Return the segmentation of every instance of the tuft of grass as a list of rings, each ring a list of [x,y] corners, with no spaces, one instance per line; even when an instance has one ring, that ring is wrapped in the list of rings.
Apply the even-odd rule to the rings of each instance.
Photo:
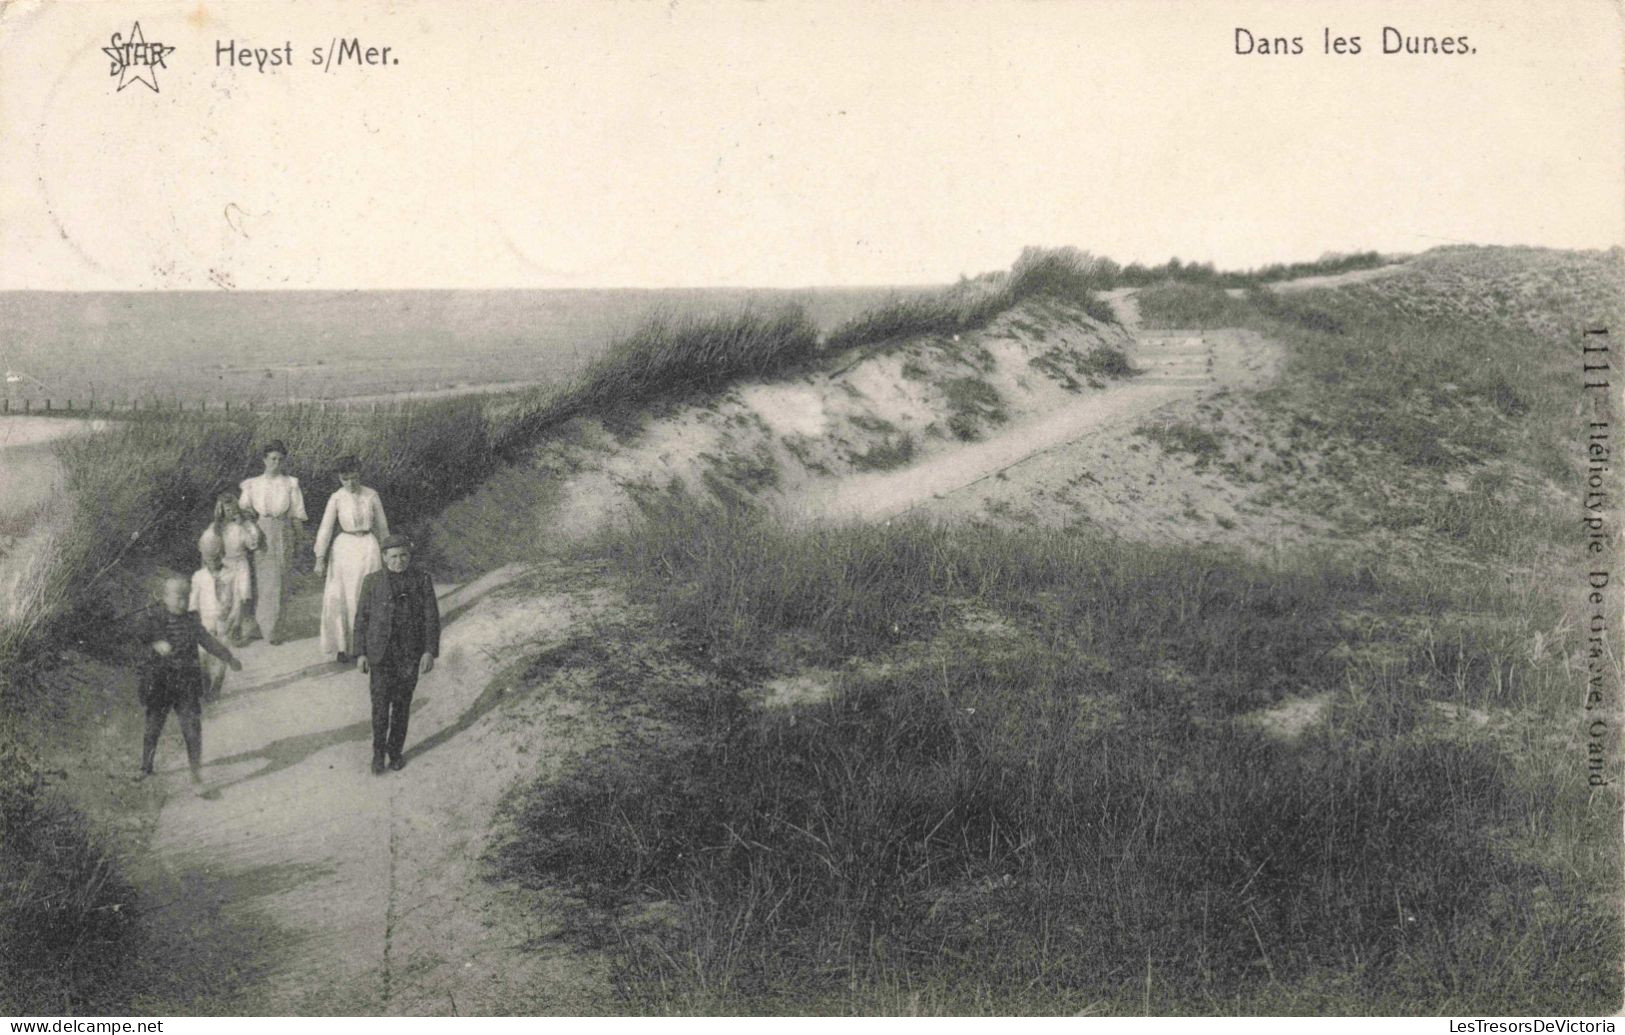
[[[1089,377],[1122,379],[1135,376],[1143,372],[1133,366],[1124,352],[1115,346],[1097,345],[1084,355],[1078,365],[1079,372]]]
[[[1141,425],[1135,429],[1135,434],[1147,438],[1161,446],[1164,451],[1173,454],[1188,454],[1192,456],[1198,470],[1223,457],[1224,450],[1219,436],[1210,430],[1190,421],[1176,421],[1168,424],[1152,425]]]
[[[887,434],[881,442],[870,445],[865,451],[852,456],[852,462],[857,469],[867,471],[892,469],[905,466],[912,461],[918,447],[912,434],[905,432],[898,435]]]
[[[947,401],[949,413],[947,423],[950,430],[957,438],[966,441],[974,441],[980,437],[983,426],[987,424],[1000,424],[1008,419],[1001,397],[992,385],[978,377],[965,376],[948,380],[940,386]]]
[[[1053,347],[1029,360],[1029,365],[1057,381],[1070,391],[1080,391],[1084,384],[1077,379],[1082,378],[1094,387],[1100,387],[1104,378],[1124,379],[1143,373],[1129,361],[1125,353],[1113,346],[1097,345],[1084,354],[1069,348]]]
[[[1137,296],[1142,320],[1145,326],[1153,328],[1204,328],[1242,326],[1253,310],[1248,300],[1231,297],[1223,288],[1216,285],[1170,282],[1143,289]]]

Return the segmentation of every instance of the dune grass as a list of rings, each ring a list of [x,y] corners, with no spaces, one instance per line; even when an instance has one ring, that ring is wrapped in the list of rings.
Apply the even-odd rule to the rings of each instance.
[[[1136,263],[1113,270],[1113,284],[1122,286],[1143,287],[1172,281],[1223,288],[1254,288],[1270,283],[1301,278],[1332,275],[1380,267],[1395,260],[1373,251],[1343,254],[1332,253],[1312,261],[1270,264],[1251,270],[1219,271],[1210,263],[1183,263],[1176,257],[1163,264],[1149,267]]]
[[[0,1014],[23,1015],[44,1011],[75,1013],[100,1005],[117,1004],[117,995],[108,996],[108,988],[118,986],[117,972],[134,952],[129,937],[134,921],[133,896],[105,845],[82,816],[48,790],[37,759],[28,758],[13,739],[0,736],[0,908]]]
[[[574,646],[577,665],[613,664],[658,637],[708,677],[692,687],[648,665],[621,665],[608,683],[664,721],[593,755],[580,769],[523,797],[501,865],[519,879],[570,886],[607,913],[600,935],[616,948],[619,986],[638,1009],[660,1012],[1108,1012],[1589,1013],[1618,1005],[1617,794],[1589,795],[1575,766],[1536,745],[1550,726],[1540,718],[1487,732],[1448,721],[1438,706],[1503,709],[1546,719],[1562,713],[1571,689],[1560,658],[1579,645],[1549,597],[1511,593],[1499,577],[1401,581],[1307,557],[1273,567],[1210,552],[1123,546],[1075,532],[1004,532],[923,524],[790,530],[740,512],[669,498],[611,547],[649,619],[620,638],[592,633]],[[1271,733],[1253,717],[1269,704],[1333,688],[1341,692],[1325,721],[1294,741]],[[810,662],[834,674],[827,701],[763,708],[759,688],[776,669]],[[1526,647],[1537,626],[1552,650],[1535,660]],[[668,922],[649,922],[648,902],[670,903]]]
[[[525,445],[547,430],[582,414],[635,409],[650,402],[717,390],[741,378],[785,373],[812,360],[818,349],[818,331],[800,306],[788,306],[767,313],[749,309],[728,316],[672,318],[657,316],[615,343],[576,377],[557,385],[513,397],[495,409],[492,417],[499,428],[493,440],[499,450]]]
[[[1008,273],[977,278],[934,293],[895,298],[870,309],[832,330],[825,343],[827,348],[837,350],[866,346],[922,335],[953,335],[981,328],[1025,299],[1041,296],[1077,305],[1092,318],[1105,323],[1116,322],[1110,307],[1097,297],[1097,292],[1110,286],[1109,277],[1114,265],[1073,248],[1048,249],[1028,248],[1020,255]]]

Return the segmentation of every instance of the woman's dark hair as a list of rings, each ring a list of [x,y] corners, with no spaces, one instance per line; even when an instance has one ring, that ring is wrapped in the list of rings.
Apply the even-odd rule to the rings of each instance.
[[[353,455],[347,455],[339,457],[335,462],[333,469],[337,474],[359,473],[360,465],[358,458]]]
[[[287,456],[288,450],[284,442],[280,440],[272,440],[263,447],[262,452],[262,457],[273,452],[277,452]]]

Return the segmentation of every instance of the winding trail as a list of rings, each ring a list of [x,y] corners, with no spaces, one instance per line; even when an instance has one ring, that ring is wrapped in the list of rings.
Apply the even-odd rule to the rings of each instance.
[[[1078,397],[1071,403],[1004,428],[993,437],[947,450],[900,469],[856,475],[819,485],[791,502],[785,511],[812,520],[875,520],[895,517],[974,490],[988,479],[1092,435],[1137,423],[1169,404],[1263,384],[1273,377],[1281,355],[1278,345],[1248,330],[1147,330],[1141,327],[1133,289],[1124,289],[1106,296],[1133,337],[1128,359],[1141,373],[1133,378]]]

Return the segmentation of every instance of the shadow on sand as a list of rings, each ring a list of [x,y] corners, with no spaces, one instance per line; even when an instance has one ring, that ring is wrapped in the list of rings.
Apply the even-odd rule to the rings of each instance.
[[[214,798],[222,791],[246,782],[268,776],[293,766],[330,747],[349,742],[371,742],[371,716],[344,726],[281,738],[256,749],[209,760],[204,766],[227,766],[263,758],[266,764],[242,777],[212,786],[205,797]],[[502,681],[494,680],[455,721],[407,750],[404,757],[409,761],[445,743],[470,727],[499,703],[503,693]],[[334,662],[323,661],[226,695],[222,698],[272,691],[311,677],[344,671],[346,667]],[[449,626],[465,615],[480,601],[514,579],[495,580],[442,614],[442,626]],[[414,711],[429,704],[430,698],[416,696],[413,701]],[[441,595],[442,601],[455,596],[460,588]]]

